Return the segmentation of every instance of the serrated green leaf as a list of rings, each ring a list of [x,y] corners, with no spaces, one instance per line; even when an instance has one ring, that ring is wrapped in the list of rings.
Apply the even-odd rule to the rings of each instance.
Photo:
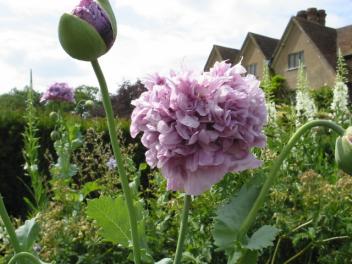
[[[105,196],[101,196],[100,198],[88,201],[87,210],[86,212],[88,217],[96,220],[98,226],[101,227],[100,233],[102,237],[106,240],[114,243],[118,243],[128,248],[131,240],[130,227],[127,207],[123,198],[122,197],[118,197],[114,199],[110,197]]]
[[[257,197],[260,190],[260,186],[256,178],[251,184],[243,186],[237,194],[232,198],[228,204],[218,209],[216,213],[213,235],[215,241],[215,245],[221,250],[228,250],[234,248],[240,226],[248,214],[253,204]]]
[[[141,247],[141,251],[140,249],[142,263],[149,264],[154,264],[155,262],[150,252],[145,248]]]
[[[225,250],[233,248],[233,243],[237,236],[238,232],[238,230],[229,228],[229,225],[219,219],[217,219],[214,225],[213,236],[215,241],[215,245],[217,246],[219,250]]]
[[[101,188],[101,187],[96,181],[93,181],[85,183],[81,190],[80,191],[85,198],[89,193],[90,193],[94,191],[100,190]]]
[[[38,224],[35,220],[36,219],[31,219],[25,221],[24,225],[20,226],[16,231],[16,235],[20,244],[22,251],[26,251],[31,252],[32,250],[33,245],[35,241],[38,237],[40,230],[40,228]]]
[[[243,252],[241,257],[237,262],[236,264],[257,264],[258,259],[258,255],[257,251],[256,251],[247,250]]]
[[[228,259],[227,264],[237,264],[237,263],[241,257],[242,253],[239,251],[235,251],[235,250],[231,252],[232,253],[227,255],[229,255]]]
[[[165,258],[155,263],[156,264],[171,264],[172,263],[172,259],[170,258]]]
[[[310,239],[309,234],[305,232],[300,232],[302,233],[298,233],[293,236],[292,243],[295,246],[297,246],[300,241],[301,243],[301,241],[306,239],[308,240]]]
[[[280,230],[273,226],[268,225],[264,225],[255,232],[249,239],[247,243],[244,247],[250,250],[261,250],[267,247],[272,246],[273,246],[273,242],[275,238],[280,231]]]
[[[147,169],[148,167],[149,166],[145,163],[140,163],[139,167],[139,171],[142,171]]]

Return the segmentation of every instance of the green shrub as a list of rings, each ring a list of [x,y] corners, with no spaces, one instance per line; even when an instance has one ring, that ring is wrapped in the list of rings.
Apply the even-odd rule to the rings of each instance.
[[[22,111],[0,111],[0,118],[0,176],[0,191],[4,197],[4,200],[10,214],[19,217],[24,217],[28,209],[23,201],[23,197],[31,197],[30,193],[25,185],[30,186],[29,177],[25,177],[25,172],[23,168],[24,160],[22,153],[23,145],[23,139],[22,134],[24,131],[25,123]],[[40,142],[40,148],[38,151],[38,157],[40,169],[48,180],[50,179],[48,154],[53,160],[57,158],[53,147],[53,143],[50,137],[50,133],[54,128],[54,124],[53,120],[49,118],[47,111],[38,111],[38,135]],[[66,114],[65,118],[69,122],[81,124],[81,131],[84,136],[87,130],[91,128],[98,132],[102,133],[101,137],[105,143],[109,143],[109,138],[107,130],[106,120],[102,118],[83,119],[76,115]],[[119,126],[123,138],[126,145],[131,144],[136,144],[136,149],[134,152],[133,160],[139,163],[144,161],[144,147],[136,140],[130,137],[128,120],[123,120]]]
[[[129,251],[117,245],[102,241],[100,237],[96,226],[85,217],[85,205],[78,209],[71,210],[59,203],[51,203],[47,209],[41,213],[39,220],[42,230],[42,235],[41,239],[38,243],[41,249],[39,253],[40,257],[47,261],[54,261],[58,264],[77,263],[85,263],[94,264],[109,263],[129,264],[134,263],[128,260]]]
[[[317,89],[311,89],[310,92],[311,95],[314,100],[315,104],[321,112],[322,111],[328,111],[332,102],[333,96],[333,90],[331,87],[327,86],[323,86]]]
[[[334,162],[333,152],[336,135],[330,133],[325,129],[316,129],[301,139],[281,168],[280,176],[271,190],[269,197],[259,215],[253,229],[264,224],[271,224],[281,229],[281,233],[275,243],[278,249],[274,254],[274,247],[264,251],[259,263],[274,263],[271,258],[275,258],[275,263],[283,263],[298,253],[297,258],[290,263],[349,263],[352,252],[352,240],[351,195],[352,181],[349,176],[338,172]],[[85,217],[87,199],[95,198],[102,194],[113,196],[121,192],[120,180],[116,174],[106,168],[106,161],[111,155],[109,140],[104,119],[94,118],[85,120],[73,115],[67,115],[67,119],[80,124],[85,138],[83,146],[74,153],[75,163],[79,164],[80,169],[72,184],[62,191],[70,199],[52,201],[47,209],[41,212],[39,219],[42,229],[42,237],[38,243],[41,248],[40,255],[47,261],[55,260],[59,263],[116,263],[127,264],[131,263],[128,251],[120,246],[105,242],[99,237],[97,224]],[[226,200],[254,175],[267,175],[273,162],[289,139],[295,129],[294,116],[294,108],[285,104],[277,106],[278,114],[277,130],[268,132],[268,148],[255,152],[264,162],[262,167],[236,174],[229,174],[209,191],[193,199],[189,219],[189,234],[186,238],[184,263],[210,263],[217,264],[226,263],[223,252],[217,252],[211,234],[215,209]],[[175,250],[180,217],[182,209],[182,194],[166,191],[166,182],[158,171],[143,170],[140,191],[140,198],[144,198],[144,215],[148,244],[155,260],[165,257],[171,257]],[[7,192],[7,203],[12,201],[12,215],[20,208],[19,204],[24,204],[21,198],[26,193],[21,193],[21,182],[15,182],[18,176],[23,177],[21,147],[21,134],[24,124],[21,112],[2,113],[0,115],[0,158],[0,171],[8,171],[7,175],[1,174],[1,192]],[[118,125],[123,155],[127,158],[126,167],[128,175],[136,175],[136,170],[132,163],[132,158],[137,168],[144,160],[144,148],[140,143],[129,136],[129,120],[121,120]],[[52,154],[52,143],[49,136],[53,126],[47,114],[41,113],[38,120],[42,148],[39,152],[42,168],[48,168],[49,162],[43,155],[48,148]],[[92,183],[99,187],[84,195],[85,184]],[[2,249],[1,253],[9,255],[8,251]]]
[[[274,75],[271,79],[270,90],[270,94],[274,95],[273,96],[273,99],[276,104],[290,104],[294,95],[294,91],[288,89],[286,85],[286,80],[283,76],[279,75]]]

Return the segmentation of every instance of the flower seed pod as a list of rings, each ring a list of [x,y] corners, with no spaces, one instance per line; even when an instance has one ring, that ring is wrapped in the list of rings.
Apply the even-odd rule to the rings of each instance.
[[[60,139],[60,135],[59,132],[55,131],[52,131],[50,134],[50,138],[54,141],[56,141]]]
[[[84,102],[86,103],[84,104],[87,109],[90,109],[94,107],[94,102],[92,100],[88,100]]]
[[[92,61],[105,54],[112,46],[115,40],[117,28],[115,17],[110,4],[108,0],[81,0],[78,6],[73,9],[72,14],[65,13],[61,18],[59,24],[59,40],[64,50],[72,57],[79,60]]]
[[[55,123],[57,121],[59,116],[58,116],[57,112],[53,111],[49,114],[50,119],[54,121]]]
[[[349,127],[346,131],[344,136],[340,137],[337,138],[335,148],[335,159],[337,164],[340,169],[349,174],[352,175],[352,127]]]

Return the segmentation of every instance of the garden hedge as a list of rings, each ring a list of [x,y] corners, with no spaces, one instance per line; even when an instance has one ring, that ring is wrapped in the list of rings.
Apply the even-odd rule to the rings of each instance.
[[[5,204],[11,215],[18,217],[24,217],[28,209],[22,197],[31,197],[27,186],[30,186],[30,178],[25,176],[25,172],[23,168],[24,160],[22,152],[23,148],[23,139],[22,134],[26,125],[23,116],[23,112],[6,112],[2,111],[0,115],[0,192],[4,198]],[[54,128],[54,122],[49,118],[47,113],[40,113],[38,119],[38,126],[40,141],[39,158],[40,162],[39,167],[46,177],[49,177],[49,170],[48,172],[49,163],[45,156],[47,150],[55,158],[55,153],[53,149],[53,143],[50,137],[50,133]],[[75,115],[66,115],[68,121],[81,124],[81,131],[83,135],[87,129],[92,127],[98,131],[104,132],[104,141],[109,142],[109,138],[107,130],[106,122],[104,118],[94,118],[85,120]],[[129,132],[129,120],[122,120],[119,124],[125,144],[134,143],[138,143],[133,159],[137,164],[144,161],[144,148],[137,142],[141,142],[131,138]]]

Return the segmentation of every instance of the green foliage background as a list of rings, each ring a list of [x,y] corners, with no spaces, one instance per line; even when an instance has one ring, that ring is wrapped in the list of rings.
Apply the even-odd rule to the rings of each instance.
[[[352,200],[352,181],[350,177],[340,172],[334,164],[333,152],[336,135],[323,129],[318,129],[302,139],[283,166],[280,176],[270,193],[269,198],[249,233],[253,235],[262,225],[271,225],[281,230],[272,247],[263,250],[258,263],[284,263],[291,258],[296,257],[288,263],[349,263],[352,255],[352,220],[351,216]],[[111,154],[105,120],[97,114],[85,120],[70,112],[74,108],[67,105],[65,118],[68,122],[80,124],[84,140],[82,147],[75,151],[73,161],[80,166],[79,171],[70,185],[61,190],[65,195],[58,199],[51,199],[47,209],[41,212],[38,221],[41,227],[40,238],[36,243],[41,247],[38,253],[45,261],[55,260],[57,264],[78,263],[116,263],[127,264],[131,263],[130,251],[123,246],[102,239],[101,230],[95,221],[87,217],[87,205],[92,199],[105,195],[116,199],[121,193],[120,183],[114,172],[108,170],[105,165]],[[294,110],[291,105],[281,104],[277,106],[278,116],[277,125],[268,124],[265,131],[268,138],[268,148],[254,151],[264,162],[263,167],[237,174],[229,174],[209,191],[195,198],[192,203],[189,221],[189,235],[186,239],[183,263],[190,264],[219,264],[226,263],[225,253],[217,250],[212,234],[216,209],[227,202],[246,183],[258,175],[265,176],[268,172],[272,163],[295,129]],[[136,189],[143,206],[142,214],[150,253],[157,260],[167,257],[171,257],[175,250],[180,216],[183,202],[181,194],[166,191],[165,180],[156,170],[145,169],[144,158],[145,150],[138,139],[134,140],[129,135],[129,120],[121,120],[118,124],[119,136],[123,143],[123,154],[127,161],[126,166],[131,182],[139,173],[141,177]],[[0,98],[0,126],[0,191],[5,197],[5,202],[12,215],[24,219],[28,212],[22,197],[29,196],[22,181],[29,184],[28,177],[24,177],[22,149],[22,134],[24,127],[23,112],[25,105],[21,103],[21,91],[14,91],[16,99],[6,96]],[[54,125],[48,116],[50,109],[45,109],[38,103],[38,126],[41,148],[39,152],[42,170],[49,180],[49,163],[56,158],[50,137]],[[326,111],[330,97],[329,91],[321,90],[313,95],[316,101],[320,102],[322,115],[330,117]],[[89,91],[88,98],[84,87],[80,90],[82,99],[94,99],[99,107],[99,103],[94,94],[94,89]],[[11,249],[5,246],[0,248],[0,253],[5,259],[11,255]],[[23,220],[18,220],[18,226]]]

